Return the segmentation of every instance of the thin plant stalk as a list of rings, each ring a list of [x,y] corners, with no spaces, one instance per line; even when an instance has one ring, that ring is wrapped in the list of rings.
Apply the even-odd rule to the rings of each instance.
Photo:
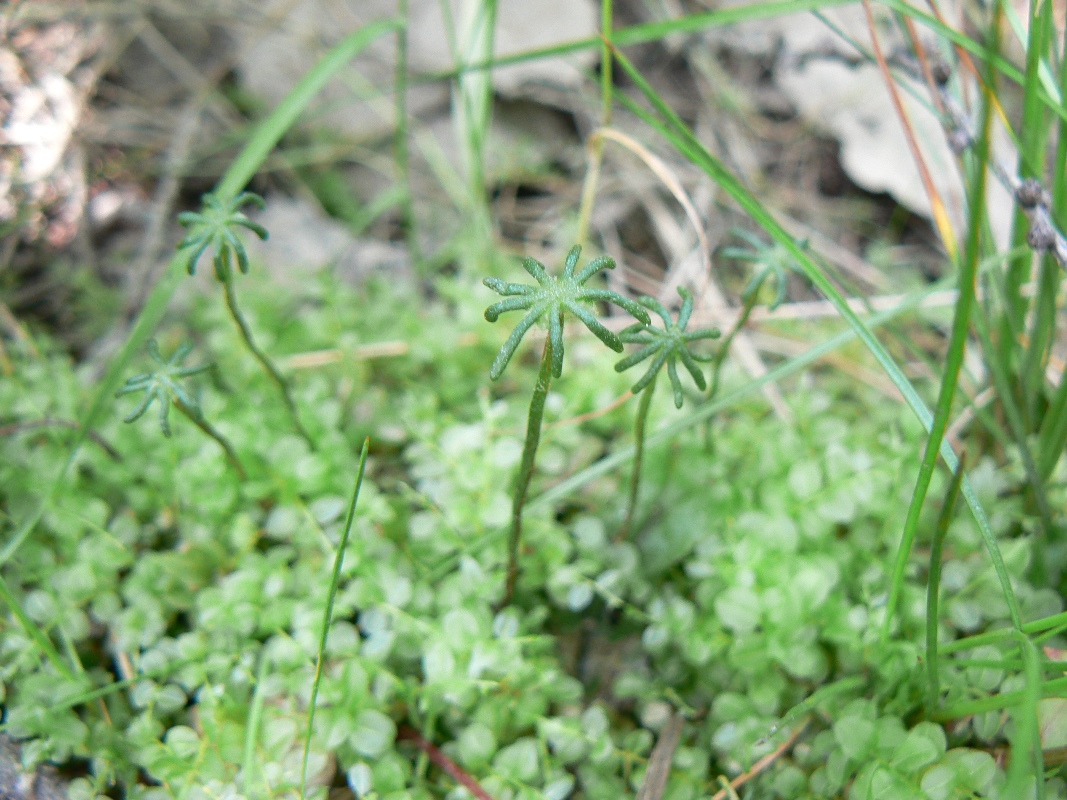
[[[1029,795],[1038,800],[1044,800],[1046,793],[1045,771],[1038,706],[1048,687],[1041,674],[1041,658],[1034,643],[1020,631],[1014,630],[1011,635],[1018,645],[1023,662],[1025,683],[1020,699],[1013,709],[1014,734],[1011,738],[1012,759],[1007,769],[1006,796],[1021,797]],[[1033,792],[1031,796],[1028,785],[1032,776]],[[1027,775],[1027,765],[1032,770],[1031,775]]]
[[[1067,367],[1065,373],[1060,382],[1041,421],[1037,439],[1040,451],[1039,468],[1042,478],[1048,480],[1067,445]],[[1067,168],[1067,124],[1061,119],[1056,134],[1057,146],[1053,170],[1055,180],[1052,189],[1052,212],[1061,231],[1067,221],[1067,180],[1063,177]],[[1051,264],[1047,256],[1043,263],[1039,286],[1037,316],[1044,314],[1054,317],[1056,300],[1060,278],[1058,265]],[[1061,93],[1067,91],[1067,56],[1061,60],[1060,83]],[[1064,34],[1063,52],[1067,52],[1067,29]],[[1047,301],[1053,305],[1052,309],[1045,308]],[[1050,276],[1045,273],[1046,268],[1052,271]],[[1054,318],[1049,324],[1055,326]]]
[[[255,681],[255,686],[247,720],[242,760],[243,795],[250,798],[255,797],[254,788],[254,779],[257,775],[260,760],[257,756],[257,744],[263,728],[263,715],[266,694],[265,690],[269,661],[265,647],[260,652]]]
[[[744,327],[758,302],[761,283],[751,292],[743,298],[743,305],[737,320],[720,344],[713,359],[711,369],[712,376],[708,393],[708,399],[713,399],[718,392],[722,367],[732,342]]]
[[[463,71],[458,78],[458,90],[455,94],[456,109],[455,120],[459,139],[463,146],[464,172],[471,223],[480,243],[484,245],[488,243],[492,226],[485,188],[485,156],[492,113],[492,84],[489,70]],[[463,67],[490,61],[493,55],[497,0],[462,0],[457,22],[456,50]]]
[[[584,245],[588,241],[592,210],[595,200],[603,158],[604,144],[603,137],[594,131],[588,142],[589,164],[583,185],[579,211],[577,242]],[[613,0],[601,0],[601,127],[607,127],[611,124],[613,105],[613,63],[611,42],[613,30]]]
[[[403,23],[397,28],[395,86],[394,91],[396,123],[394,137],[394,159],[398,182],[403,188],[403,212],[406,219],[406,241],[411,258],[416,264],[421,263],[421,251],[418,240],[410,175],[408,88],[408,46],[409,0],[398,0],[398,18]]]
[[[546,339],[537,380],[530,402],[526,435],[520,468],[513,496],[512,521],[508,545],[508,561],[504,596],[500,603],[500,608],[509,605],[513,597],[519,571],[518,563],[522,530],[522,516],[533,472],[536,454],[539,443],[545,404],[552,378],[552,365],[553,349],[550,337]]]
[[[926,660],[928,683],[928,710],[934,709],[940,697],[939,678],[938,629],[939,587],[940,589],[943,543],[954,513],[962,481],[964,459],[961,457],[947,492],[934,533],[933,541],[931,547],[929,573],[927,585]]]
[[[242,480],[247,479],[247,473],[242,462],[231,444],[220,431],[216,428],[195,408],[190,408],[176,396],[172,401],[175,408],[206,435],[215,441],[223,450],[227,459]]]
[[[370,440],[365,438],[361,452],[354,487],[349,506],[343,531],[336,551],[327,598],[327,603],[323,615],[320,638],[317,652],[314,677],[309,701],[308,720],[305,737],[301,770],[299,798],[306,798],[307,775],[316,706],[325,658],[325,652],[335,600],[339,587],[341,571],[364,476]]]
[[[635,421],[635,449],[633,469],[631,474],[627,510],[625,519],[616,540],[623,540],[628,536],[631,529],[637,501],[643,457],[646,425],[652,397],[656,383],[655,379],[642,391]]]
[[[312,450],[316,450],[314,442],[300,420],[299,413],[293,399],[287,382],[270,359],[255,343],[251,330],[238,306],[232,274],[226,270],[223,281],[227,307],[239,330],[246,346],[277,386],[296,429]]]

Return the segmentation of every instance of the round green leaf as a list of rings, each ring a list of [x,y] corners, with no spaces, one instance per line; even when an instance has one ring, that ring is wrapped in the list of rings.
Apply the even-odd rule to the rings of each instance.
[[[380,756],[389,749],[395,739],[396,733],[396,726],[392,719],[379,711],[372,709],[363,709],[356,718],[354,729],[349,736],[349,742],[363,757],[374,758]]]

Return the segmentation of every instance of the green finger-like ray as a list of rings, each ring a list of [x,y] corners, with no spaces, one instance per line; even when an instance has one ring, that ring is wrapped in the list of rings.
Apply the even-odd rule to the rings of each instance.
[[[705,378],[694,357],[686,348],[682,347],[676,351],[678,356],[700,390],[704,391],[706,388],[706,383]]]
[[[566,308],[585,324],[588,329],[600,340],[614,351],[619,352],[623,351],[623,344],[617,335],[601,324],[588,310],[577,303],[569,302],[565,304]]]
[[[647,325],[652,322],[646,310],[636,302],[609,290],[603,289],[583,289],[573,300],[588,302],[597,301],[606,301],[622,307],[643,323]]]
[[[668,330],[672,328],[673,324],[670,314],[659,300],[650,296],[646,295],[639,298],[639,302],[644,306],[652,310],[660,316],[664,323],[664,329]]]
[[[633,386],[631,390],[635,395],[647,387],[656,377],[669,355],[669,351],[663,350],[659,350],[655,358],[644,375]]]
[[[581,245],[574,245],[569,252],[566,258],[562,274],[564,279],[568,280],[573,277],[575,268],[581,252]],[[579,279],[578,283],[581,284],[583,281]]]
[[[562,373],[564,351],[563,332],[563,309],[556,305],[549,310],[549,333],[552,349],[552,375],[558,379]]]
[[[667,366],[667,370],[673,392],[675,407],[679,409],[682,407],[684,400],[680,379],[677,372],[676,359],[672,350],[668,355]]]
[[[503,345],[495,358],[490,370],[491,379],[497,379],[509,363],[525,333],[535,324],[547,306],[546,304],[537,305],[526,315],[522,318]]]
[[[547,273],[543,264],[530,257],[528,257],[522,260],[522,267],[537,281],[540,286],[545,287],[549,284],[550,278]]]
[[[171,435],[171,429],[169,423],[170,398],[164,393],[160,393],[159,422],[162,431],[165,437],[169,438]]]
[[[622,372],[650,357],[660,349],[658,345],[654,343],[647,345],[639,350],[616,363],[615,368],[616,372]]]
[[[602,256],[595,259],[588,264],[580,271],[575,279],[579,285],[583,284],[591,277],[598,272],[605,269],[614,269],[617,263],[611,258],[607,256]]]
[[[143,399],[139,405],[123,419],[124,422],[131,423],[141,417],[156,398],[156,394],[150,391]]]
[[[522,295],[529,295],[535,292],[537,288],[524,284],[507,282],[496,278],[483,278],[483,284],[497,293],[505,296]]]
[[[490,322],[495,322],[498,318],[500,314],[510,311],[528,309],[536,302],[535,298],[528,296],[513,297],[496,303],[490,306],[485,310],[484,315],[485,319]]]
[[[677,291],[684,301],[678,316],[677,327],[680,330],[684,330],[688,324],[693,310],[693,295],[686,289],[680,286]]]

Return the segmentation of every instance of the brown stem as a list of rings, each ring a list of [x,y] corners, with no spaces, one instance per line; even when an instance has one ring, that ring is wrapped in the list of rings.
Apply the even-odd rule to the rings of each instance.
[[[0,436],[12,435],[25,431],[45,427],[59,427],[76,430],[82,427],[79,423],[69,420],[46,417],[38,420],[28,420],[11,423],[0,427]],[[93,431],[88,431],[86,436],[107,453],[109,457],[118,462],[122,460],[121,454],[101,436]]]
[[[429,741],[410,725],[404,724],[399,727],[397,737],[398,741],[409,741],[425,753],[432,763],[469,791],[477,800],[494,800],[487,791],[478,783],[476,779]]]
[[[174,403],[176,408],[204,433],[215,441],[224,451],[227,459],[237,472],[242,481],[247,479],[247,473],[241,461],[230,443],[213,425],[207,421],[199,411],[188,407],[175,397]]]

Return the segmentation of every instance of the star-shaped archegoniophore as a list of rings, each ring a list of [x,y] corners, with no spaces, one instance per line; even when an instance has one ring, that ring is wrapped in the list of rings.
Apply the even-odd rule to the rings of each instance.
[[[773,311],[785,301],[787,286],[787,275],[789,271],[799,271],[794,255],[778,242],[767,244],[750,232],[743,229],[734,229],[733,233],[748,243],[749,247],[727,247],[719,251],[721,256],[751,263],[754,269],[754,274],[742,291],[741,296],[747,303],[751,299],[754,305],[755,295],[767,279],[773,277],[775,281],[775,297],[768,307]],[[801,240],[796,243],[803,249],[807,247],[807,240]]]
[[[509,298],[490,305],[485,312],[486,321],[495,322],[503,312],[526,309],[526,314],[512,332],[494,360],[490,372],[491,379],[497,379],[506,367],[526,332],[539,320],[547,315],[552,358],[551,365],[552,375],[557,378],[561,375],[563,362],[563,318],[565,310],[578,318],[600,340],[618,353],[624,348],[620,337],[600,323],[585,303],[604,301],[618,305],[646,324],[651,321],[647,313],[638,303],[609,290],[588,288],[584,285],[598,270],[615,268],[614,260],[605,256],[592,260],[575,275],[575,270],[581,250],[580,245],[575,245],[568,254],[562,274],[559,278],[548,274],[543,264],[527,256],[521,265],[537,282],[537,286],[508,282],[495,278],[486,278],[483,282],[489,288]]]
[[[202,211],[198,212],[182,212],[178,218],[180,224],[190,230],[178,246],[178,251],[188,251],[186,258],[186,267],[190,275],[194,274],[198,262],[208,247],[214,251],[213,262],[219,281],[226,281],[230,273],[231,253],[236,259],[241,273],[248,273],[249,261],[245,247],[237,229],[242,227],[251,231],[262,239],[268,238],[268,230],[253,221],[241,211],[242,206],[250,204],[262,209],[265,204],[262,198],[252,192],[244,192],[225,203],[217,196],[213,194],[204,195]]]
[[[665,362],[673,391],[676,408],[682,408],[683,396],[676,363],[680,359],[700,390],[706,390],[705,378],[697,362],[711,361],[713,356],[704,356],[689,351],[689,343],[697,340],[717,338],[720,334],[718,330],[705,329],[689,332],[685,331],[693,309],[693,296],[687,289],[678,288],[683,303],[676,323],[672,320],[669,312],[657,299],[645,296],[639,299],[641,303],[657,313],[664,320],[664,328],[660,329],[647,324],[635,324],[623,330],[619,335],[622,342],[644,345],[641,349],[621,360],[615,366],[616,371],[621,372],[656,355],[645,375],[632,388],[634,395],[640,392],[654,381]]]
[[[154,401],[159,400],[159,423],[165,436],[170,437],[169,413],[171,402],[179,403],[191,414],[199,416],[200,411],[198,402],[177,382],[181,379],[203,372],[211,368],[210,364],[184,368],[181,364],[191,351],[193,345],[187,344],[179,347],[169,359],[163,360],[156,341],[152,338],[147,345],[149,353],[158,366],[155,371],[132,376],[116,393],[116,397],[143,390],[145,397],[136,409],[124,418],[124,422],[130,423],[140,418]]]

